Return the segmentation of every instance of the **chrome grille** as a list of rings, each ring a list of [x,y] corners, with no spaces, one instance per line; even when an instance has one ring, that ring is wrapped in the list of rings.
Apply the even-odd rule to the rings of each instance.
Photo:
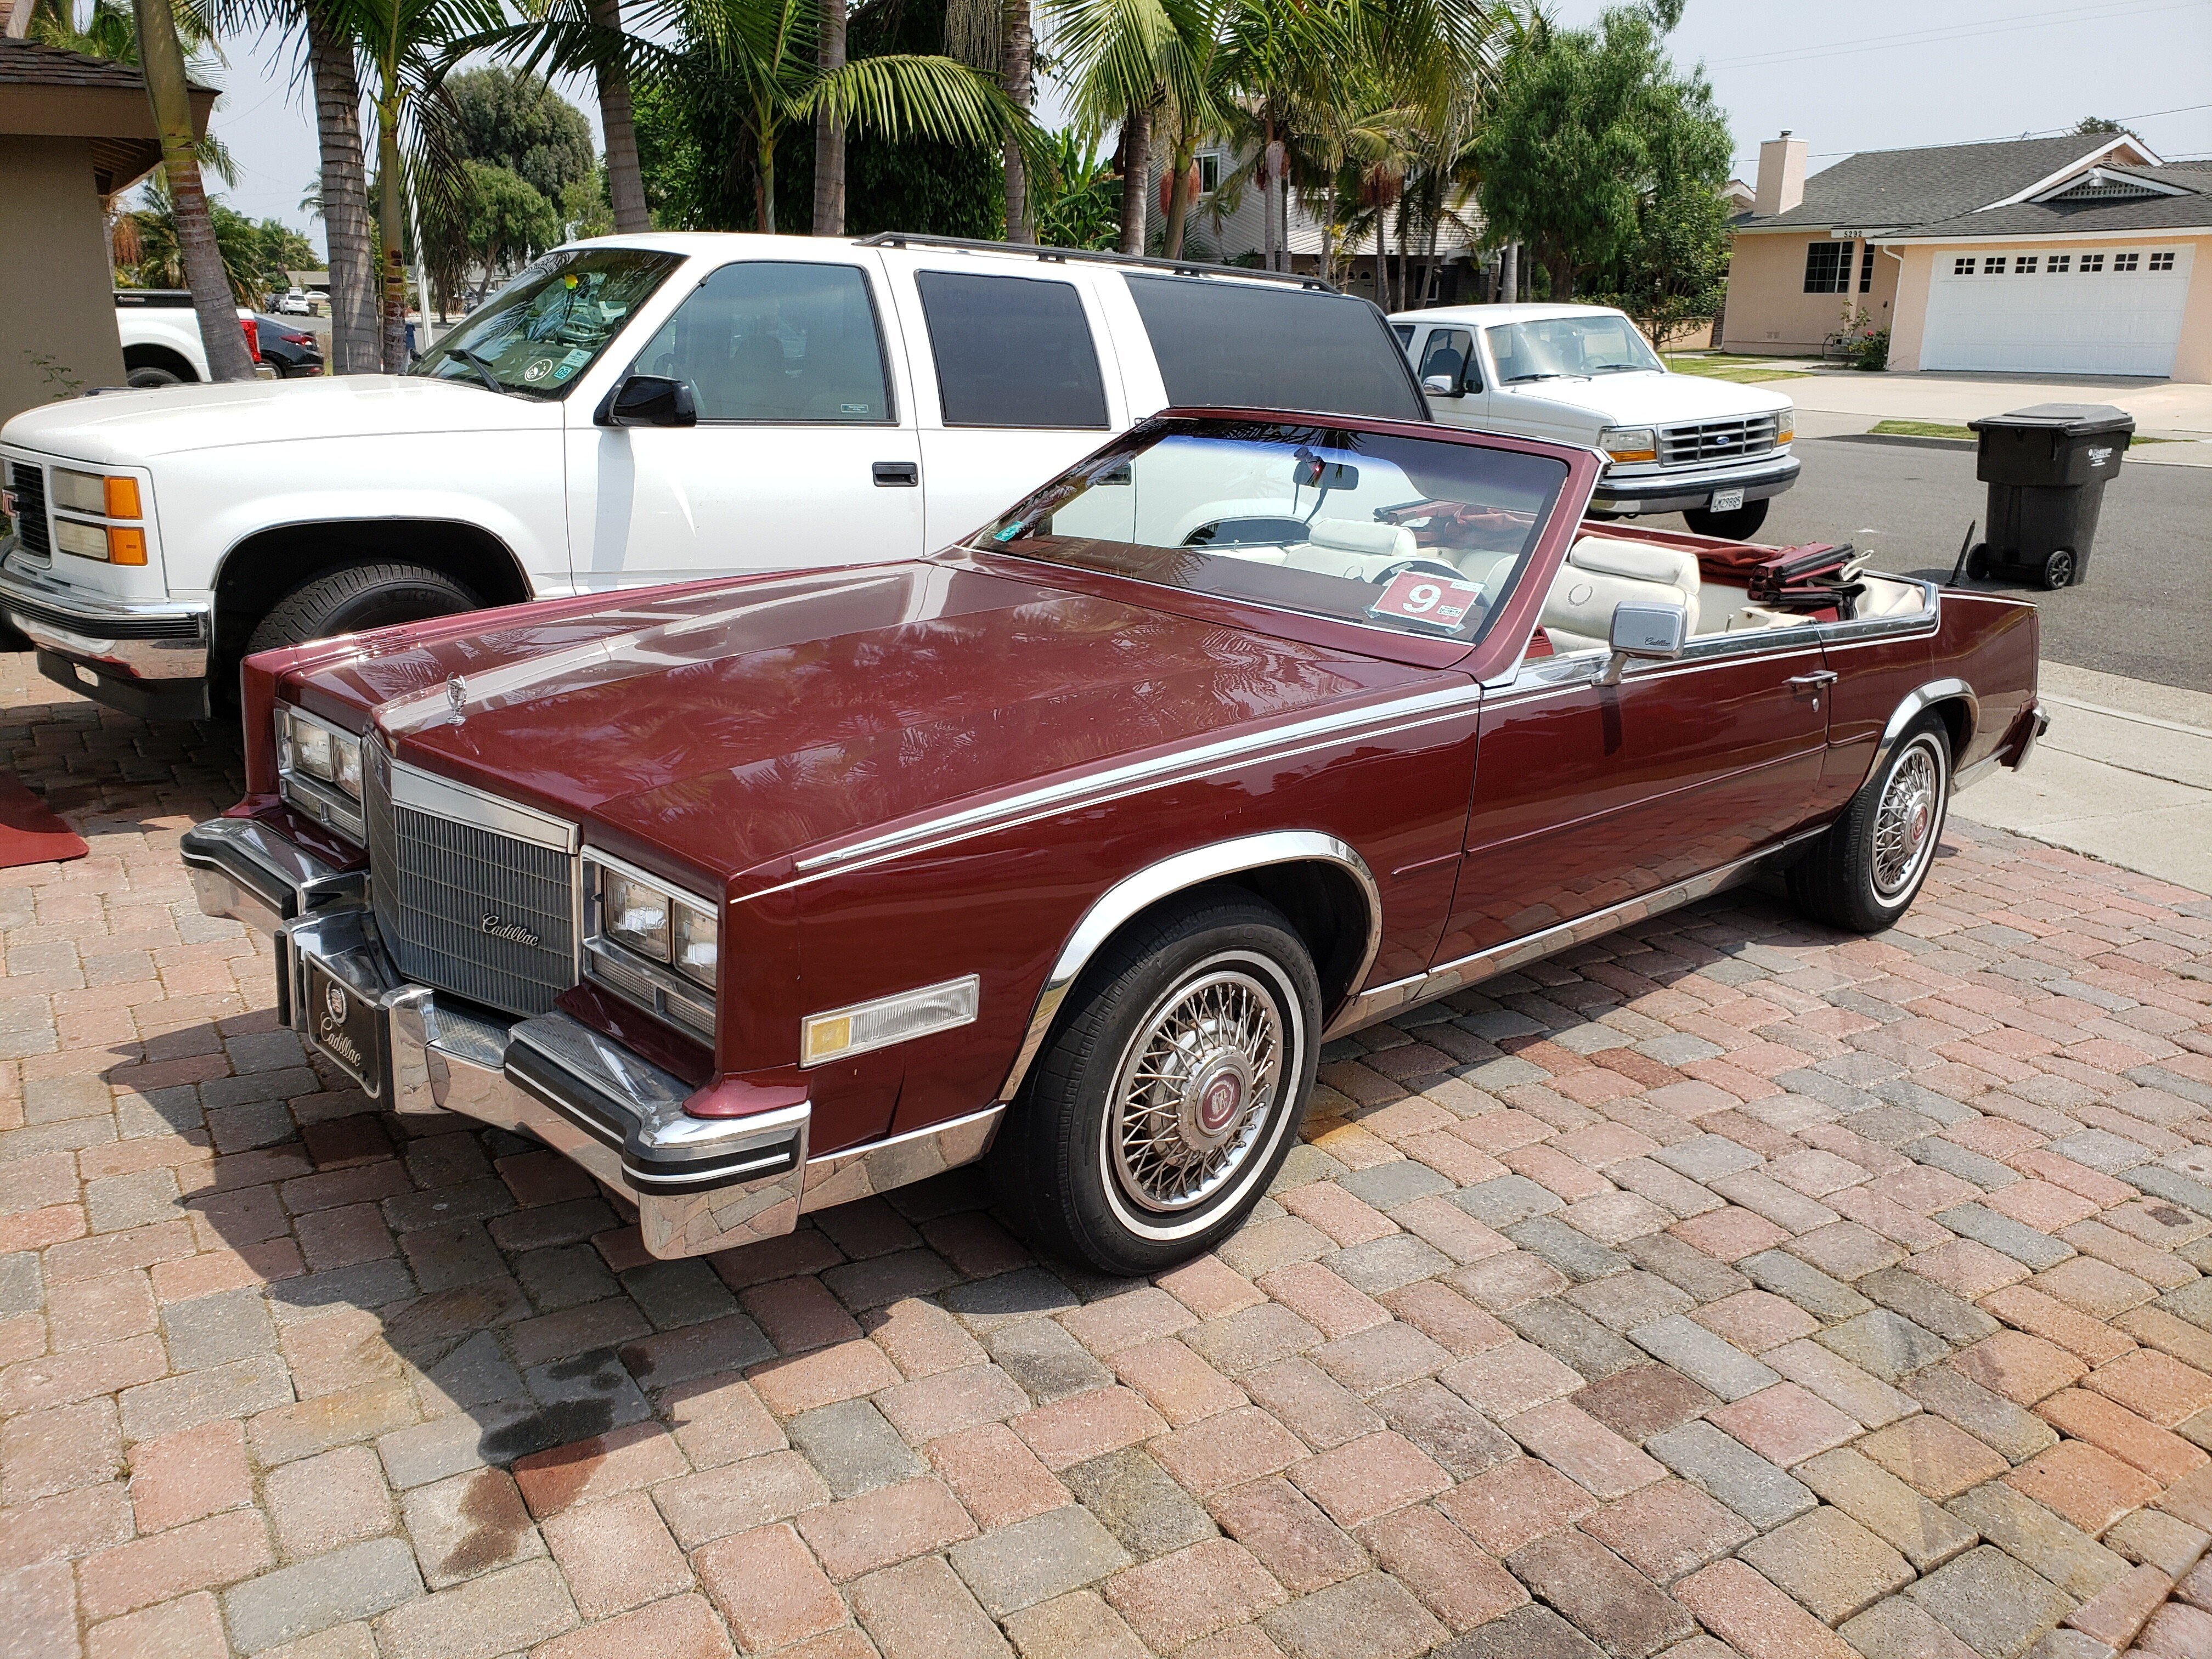
[[[1661,465],[1669,466],[1709,464],[1763,453],[1775,449],[1779,416],[1771,414],[1753,417],[1729,419],[1664,428],[1660,434]]]
[[[43,557],[51,557],[52,547],[43,468],[34,465],[15,461],[8,463],[8,485],[16,500],[15,527],[22,550]]]
[[[405,977],[492,1008],[526,1017],[548,1012],[558,995],[575,983],[574,856],[544,845],[393,802],[389,757],[374,749],[364,769],[373,908],[386,949]],[[490,932],[492,927],[522,929],[536,937],[536,944]]]

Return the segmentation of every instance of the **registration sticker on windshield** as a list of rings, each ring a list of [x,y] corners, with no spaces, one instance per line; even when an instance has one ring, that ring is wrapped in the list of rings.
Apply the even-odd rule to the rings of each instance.
[[[1480,598],[1481,585],[1412,570],[1395,576],[1368,611],[1369,616],[1386,617],[1449,630],[1460,628]]]
[[[580,368],[589,362],[592,354],[588,349],[577,348],[570,350],[553,370],[552,378],[557,381],[568,379]]]

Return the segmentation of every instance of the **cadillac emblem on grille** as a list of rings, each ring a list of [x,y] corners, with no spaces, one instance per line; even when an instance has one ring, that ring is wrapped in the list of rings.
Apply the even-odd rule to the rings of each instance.
[[[491,936],[535,947],[540,943],[539,936],[521,925],[503,922],[497,915],[486,915],[482,920],[482,932]]]

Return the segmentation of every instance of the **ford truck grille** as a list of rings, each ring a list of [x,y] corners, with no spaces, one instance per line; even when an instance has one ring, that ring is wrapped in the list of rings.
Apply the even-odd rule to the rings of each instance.
[[[557,996],[575,984],[575,859],[569,854],[392,800],[389,759],[373,751],[365,757],[364,788],[373,908],[386,948],[402,973],[411,980],[507,1013],[527,1017],[550,1012]]]
[[[15,460],[8,463],[8,488],[15,496],[15,529],[22,549],[42,557],[52,557],[52,548],[43,469],[35,465]]]
[[[1664,428],[1660,433],[1660,461],[1665,466],[1685,466],[1723,462],[1771,452],[1775,448],[1779,417],[1771,414],[1751,417],[1715,421]]]

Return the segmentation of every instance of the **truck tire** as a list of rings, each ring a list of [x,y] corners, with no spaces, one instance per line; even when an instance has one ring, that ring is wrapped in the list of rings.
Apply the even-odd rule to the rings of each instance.
[[[1769,503],[1764,499],[1748,502],[1732,511],[1717,513],[1706,509],[1686,509],[1682,514],[1689,529],[1695,533],[1735,540],[1746,540],[1759,531],[1767,516]]]
[[[409,562],[381,562],[340,567],[319,573],[287,592],[258,622],[248,640],[247,654],[323,638],[482,608],[483,601],[466,586],[442,573]]]
[[[184,378],[166,368],[152,365],[143,365],[129,369],[126,378],[128,385],[134,388],[153,388],[186,383]]]

